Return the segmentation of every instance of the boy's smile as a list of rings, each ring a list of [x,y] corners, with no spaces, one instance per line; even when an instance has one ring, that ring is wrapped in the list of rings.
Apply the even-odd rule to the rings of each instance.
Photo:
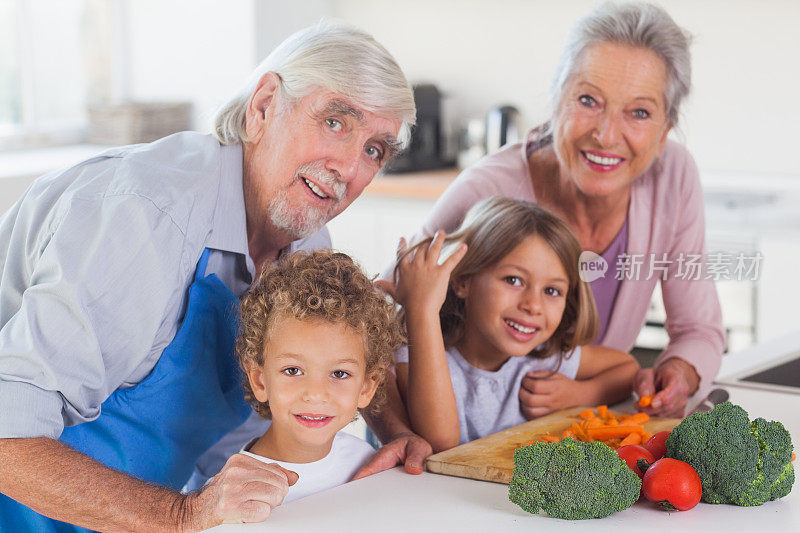
[[[328,454],[335,434],[354,419],[358,408],[367,407],[377,387],[376,381],[367,376],[364,336],[348,325],[315,318],[300,320],[293,317],[279,316],[272,327],[264,348],[264,365],[247,370],[254,396],[261,402],[268,402],[272,416],[272,424],[267,432],[250,450],[254,453],[285,462],[304,463],[319,460]]]
[[[309,414],[294,414],[295,418],[297,419],[300,424],[310,428],[314,428],[323,427],[333,420],[332,416]]]

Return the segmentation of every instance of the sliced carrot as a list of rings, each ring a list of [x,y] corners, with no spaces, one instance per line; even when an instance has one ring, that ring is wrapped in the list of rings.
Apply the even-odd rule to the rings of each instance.
[[[563,432],[561,438],[570,437],[584,442],[599,441],[615,449],[623,445],[644,443],[653,436],[643,428],[643,424],[649,421],[650,417],[645,413],[626,414],[617,417],[609,410],[607,405],[601,405],[596,407],[596,413],[591,409],[587,409],[578,414],[575,418],[580,418],[580,422],[575,422]]]
[[[586,431],[589,436],[596,440],[601,440],[605,441],[610,439],[619,438],[621,439],[626,437],[631,433],[635,432],[641,434],[644,429],[640,426],[625,426],[619,425],[617,426],[605,426],[592,428],[588,428]]]
[[[793,463],[796,457],[795,453],[793,451],[792,453],[792,458],[791,460]]]
[[[599,427],[604,425],[602,419],[596,418],[597,417],[585,420],[585,429],[586,429],[593,427]]]
[[[642,442],[640,433],[634,432],[627,436],[621,441],[620,446],[639,444]]]
[[[653,395],[646,395],[641,397],[637,403],[638,406],[643,407],[651,406]]]
[[[570,430],[577,436],[577,439],[586,442],[591,442],[593,439],[590,437],[588,435],[580,425],[574,422]]]
[[[645,413],[635,413],[637,414],[628,415],[624,416],[619,419],[620,423],[626,425],[630,425],[643,424],[649,421],[650,419],[649,415]]]

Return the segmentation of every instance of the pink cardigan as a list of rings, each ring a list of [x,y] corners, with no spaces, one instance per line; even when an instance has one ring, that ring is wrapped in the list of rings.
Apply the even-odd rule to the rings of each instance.
[[[670,340],[668,346],[658,357],[656,365],[672,357],[678,357],[692,364],[701,378],[700,389],[706,388],[719,371],[725,340],[716,290],[712,280],[686,280],[675,277],[680,254],[705,254],[705,229],[703,196],[695,163],[687,151],[677,143],[668,140],[662,153],[644,173],[633,182],[628,217],[628,255],[642,254],[649,259],[651,253],[660,260],[665,252],[672,261],[668,267],[667,279],[660,282],[666,314],[666,327]],[[539,132],[532,130],[526,141],[507,146],[462,172],[438,200],[422,229],[423,234],[430,235],[440,228],[450,232],[458,227],[467,210],[480,200],[497,194],[536,202],[526,152],[530,142],[538,142]],[[622,279],[602,345],[629,352],[645,321],[645,315],[660,272],[649,279],[645,260],[639,280]],[[607,275],[615,275],[617,266],[609,264]]]

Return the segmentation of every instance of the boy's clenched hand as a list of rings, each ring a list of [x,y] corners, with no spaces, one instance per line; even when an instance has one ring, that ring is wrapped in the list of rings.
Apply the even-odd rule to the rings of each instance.
[[[187,523],[191,524],[190,529],[205,529],[224,523],[260,522],[267,519],[272,509],[281,504],[288,491],[289,487],[297,482],[298,474],[273,463],[267,464],[243,454],[233,454],[220,471],[200,492],[187,496]]]

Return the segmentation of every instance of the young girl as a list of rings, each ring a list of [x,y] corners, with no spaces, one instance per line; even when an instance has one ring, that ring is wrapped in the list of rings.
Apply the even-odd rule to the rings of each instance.
[[[374,408],[381,398],[374,397],[392,362],[392,355],[402,339],[394,308],[346,254],[319,251],[309,254],[297,253],[287,256],[262,273],[241,303],[241,324],[235,350],[247,378],[244,383],[245,396],[259,415],[272,421],[265,434],[253,438],[240,452],[267,463],[275,463],[298,474],[299,479],[289,490],[284,503],[345,483],[373,457],[374,449],[363,440],[339,431],[356,418],[358,408]],[[185,490],[200,488],[204,481],[196,471]]]
[[[579,279],[580,244],[566,225],[555,216],[529,202],[497,197],[478,203],[467,214],[459,230],[447,238],[442,231],[406,250],[403,240],[395,273],[397,301],[403,305],[409,342],[396,353],[397,383],[407,407],[413,427],[437,452],[525,422],[518,399],[522,378],[529,379],[537,408],[531,415],[538,416],[567,407],[618,402],[629,395],[638,365],[630,355],[600,346],[581,346],[595,338],[598,326],[597,314],[589,286]]]

